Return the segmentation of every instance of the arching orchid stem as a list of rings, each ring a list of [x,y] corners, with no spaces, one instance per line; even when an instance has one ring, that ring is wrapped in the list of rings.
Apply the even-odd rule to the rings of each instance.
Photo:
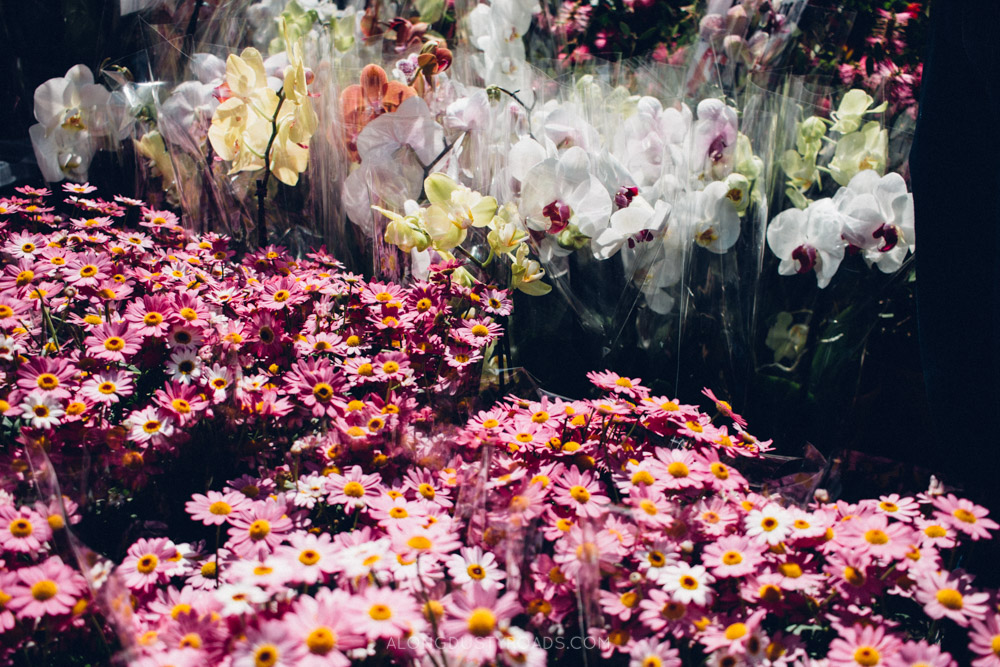
[[[283,90],[278,92],[278,102],[271,120],[272,131],[264,152],[264,173],[263,178],[257,180],[257,191],[258,213],[257,217],[258,239],[258,247],[265,248],[268,242],[265,214],[265,203],[267,188],[271,173],[270,164],[270,153],[278,132],[277,125],[277,119],[285,98]]]

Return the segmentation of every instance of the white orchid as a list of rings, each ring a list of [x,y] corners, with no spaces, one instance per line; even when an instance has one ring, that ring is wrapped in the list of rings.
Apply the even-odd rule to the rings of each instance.
[[[848,243],[863,249],[865,260],[878,266],[882,272],[891,273],[899,269],[908,252],[915,250],[914,216],[912,195],[908,192],[905,181],[899,174],[891,173],[881,177],[872,170],[864,170],[854,176],[846,187],[840,189],[833,198],[833,202],[844,217],[843,237]]]
[[[766,235],[768,244],[774,254],[781,260],[778,270],[781,275],[802,274],[815,269],[818,287],[825,288],[836,272],[844,256],[846,245],[842,237],[843,218],[831,199],[825,198],[812,203],[805,210],[789,209],[778,214],[769,224]]]
[[[65,76],[48,80],[36,89],[34,96],[34,116],[39,123],[28,129],[36,158],[45,180],[56,183],[68,177],[85,181],[90,162],[97,149],[97,139],[107,133],[106,108],[110,99],[110,92],[102,86],[94,83],[93,72],[84,65],[77,65],[67,71]]]
[[[697,106],[697,120],[694,124],[690,162],[694,177],[700,181],[720,180],[726,177],[733,169],[733,163],[738,135],[738,117],[735,109],[726,105],[721,99],[704,99]]]
[[[523,181],[519,211],[529,229],[558,234],[572,223],[585,236],[594,237],[608,225],[612,209],[611,199],[606,189],[591,171],[591,165],[587,153],[579,147],[572,147],[557,158],[547,158],[530,169]]]
[[[670,204],[661,200],[657,200],[654,207],[641,196],[635,196],[627,207],[621,209],[612,214],[609,226],[592,239],[591,244],[594,256],[600,259],[607,259],[617,253],[628,240],[645,231],[655,233],[664,225],[671,210]]]
[[[717,181],[708,185],[704,190],[691,192],[684,196],[674,207],[674,218],[686,227],[694,243],[716,254],[724,254],[737,242],[740,232],[740,219],[734,201],[727,196],[730,190],[725,182]]]

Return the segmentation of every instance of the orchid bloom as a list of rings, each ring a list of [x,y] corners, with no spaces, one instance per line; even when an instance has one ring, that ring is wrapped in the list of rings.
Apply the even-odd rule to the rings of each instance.
[[[789,209],[778,214],[769,224],[766,235],[769,247],[781,261],[778,268],[779,274],[784,275],[800,274],[815,270],[819,288],[826,288],[844,258],[845,244],[841,236],[842,217],[831,199],[822,199],[810,204],[805,210]]]
[[[229,174],[265,168],[265,153],[270,148],[271,169],[277,179],[288,185],[296,185],[299,174],[308,166],[308,144],[319,123],[307,90],[307,76],[300,47],[290,43],[281,96],[270,87],[262,55],[254,48],[246,48],[240,56],[230,55],[226,64],[226,85],[231,96],[216,109],[208,135],[213,148],[221,159],[233,162]]]
[[[839,185],[845,186],[858,172],[868,169],[873,170],[880,175],[885,172],[888,152],[888,132],[882,128],[877,121],[869,121],[861,130],[842,137],[837,143],[835,154],[829,165],[829,173]]]
[[[858,130],[861,125],[864,115],[884,112],[887,107],[886,101],[873,108],[874,99],[863,90],[859,89],[852,89],[845,94],[837,110],[830,114],[835,122],[831,129],[844,134],[849,134]]]
[[[443,174],[435,173],[425,179],[425,191],[431,204],[427,209],[425,215],[425,227],[436,248],[440,250],[449,250],[461,244],[466,239],[468,227],[485,227],[493,218],[497,209],[497,200],[492,196],[484,196],[460,184]]]
[[[844,216],[843,236],[847,242],[862,249],[867,262],[877,265],[882,272],[891,273],[899,269],[908,252],[915,249],[914,216],[912,195],[908,193],[905,182],[900,174],[892,173],[880,177],[874,171],[864,170],[854,176],[846,187],[840,189],[833,198],[833,202]]]
[[[703,190],[689,193],[676,205],[674,211],[688,228],[695,243],[700,246],[716,254],[724,254],[737,242],[740,232],[740,221],[735,202],[729,196],[731,188],[721,181],[711,183]]]
[[[590,159],[582,148],[572,147],[557,158],[551,157],[540,162],[529,170],[522,184],[520,212],[529,228],[555,235],[566,229],[570,224],[574,224],[580,233],[589,237],[594,237],[607,226],[611,213],[611,199],[607,191],[591,170]]]
[[[69,177],[85,181],[90,162],[97,148],[95,138],[107,133],[101,114],[110,99],[110,91],[95,82],[91,70],[84,65],[76,65],[62,77],[50,79],[37,88],[34,95],[34,114],[38,123],[28,129],[36,159],[46,181],[57,182]]]
[[[720,180],[726,177],[732,170],[738,134],[738,119],[736,110],[717,99],[704,99],[697,105],[697,119],[693,128],[693,141],[691,153],[691,164],[695,177],[701,180]]]

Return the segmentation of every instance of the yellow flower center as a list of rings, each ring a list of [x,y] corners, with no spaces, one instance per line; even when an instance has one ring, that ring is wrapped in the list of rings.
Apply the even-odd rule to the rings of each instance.
[[[685,575],[680,578],[679,582],[682,587],[688,590],[694,590],[698,588],[698,583],[697,579],[689,575]]]
[[[161,424],[158,420],[149,420],[143,424],[143,428],[144,432],[151,434],[159,431]]]
[[[359,498],[365,495],[365,489],[361,484],[355,481],[350,481],[344,485],[344,494],[349,497],[355,498]]]
[[[273,300],[280,303],[286,301],[290,296],[290,291],[282,289],[275,292],[273,296]]]
[[[615,382],[617,386],[625,388],[632,388],[633,386],[632,382],[627,378],[623,377],[619,377]]]
[[[435,498],[436,494],[435,490],[431,484],[423,483],[418,486],[418,491],[422,497],[426,499],[431,500]]]
[[[953,516],[964,523],[975,524],[977,520],[976,516],[968,510],[961,508],[959,508],[953,511]]]
[[[162,323],[164,319],[163,315],[158,312],[150,312],[145,315],[143,319],[143,323],[148,326],[156,326]]]
[[[157,556],[153,554],[146,554],[137,561],[136,570],[143,574],[148,574],[156,570],[159,563],[159,560]]]
[[[390,619],[392,615],[391,609],[387,605],[381,604],[374,604],[369,610],[369,615],[373,620],[380,621],[384,621]]]
[[[894,503],[887,501],[882,501],[880,504],[880,508],[885,511],[890,513],[899,511],[899,507]]]
[[[775,518],[771,517],[765,517],[761,522],[761,526],[765,531],[770,532],[774,530],[779,526],[779,522]]]
[[[726,628],[724,634],[726,639],[730,641],[734,641],[741,638],[747,634],[748,630],[747,626],[744,623],[738,622],[730,625]]]
[[[372,364],[368,363],[364,363],[359,365],[357,369],[357,374],[361,376],[370,377],[374,375],[374,370]]]
[[[257,648],[254,654],[254,667],[273,667],[278,661],[280,655],[277,647],[271,644],[266,644]]]
[[[125,346],[125,342],[122,338],[118,337],[108,337],[104,342],[104,346],[107,350],[116,352],[122,350]]]
[[[407,541],[407,545],[412,549],[422,551],[429,550],[432,546],[432,542],[426,537],[421,535],[417,535],[412,537]]]
[[[790,563],[783,563],[778,566],[778,570],[786,577],[791,578],[798,578],[802,576],[803,572],[801,568],[798,564],[789,562]]]
[[[944,537],[948,534],[945,528],[939,525],[929,525],[924,530],[925,535],[932,538],[939,538]]]
[[[34,273],[30,270],[24,270],[19,273],[16,278],[16,286],[22,287],[32,282],[34,278]]]
[[[58,592],[57,584],[51,580],[41,580],[32,585],[31,590],[31,594],[34,599],[38,601],[46,601],[56,596]]]
[[[723,554],[721,561],[727,565],[735,565],[740,563],[744,560],[740,552],[734,551],[728,551]]]
[[[249,536],[254,541],[259,541],[264,539],[270,534],[270,523],[266,520],[262,519],[258,519],[251,524],[249,528]]]
[[[963,597],[961,593],[955,589],[949,588],[944,588],[937,591],[936,596],[937,601],[943,606],[950,610],[961,610],[963,607]]]
[[[58,377],[50,373],[44,373],[39,375],[36,381],[38,387],[44,390],[52,390],[59,386],[60,383]]]
[[[650,486],[654,484],[655,480],[651,473],[645,470],[640,470],[633,474],[630,482],[634,485]]]
[[[329,629],[325,627],[320,627],[312,631],[306,638],[306,645],[311,654],[320,655],[325,655],[337,646],[337,639],[335,634]]]
[[[884,531],[877,529],[873,529],[865,532],[864,539],[869,543],[875,545],[883,545],[889,542],[889,536]]]
[[[175,411],[181,414],[185,414],[190,413],[191,409],[189,402],[183,399],[177,398],[172,401],[171,405]]]
[[[670,475],[675,478],[686,478],[690,473],[688,466],[682,462],[678,461],[668,464],[667,470]]]
[[[862,646],[855,650],[853,657],[856,663],[864,667],[872,667],[880,663],[881,656],[878,650],[873,647],[867,646]]]
[[[620,603],[625,607],[630,609],[635,607],[639,601],[639,596],[636,592],[632,591],[628,591],[620,596]]]
[[[200,635],[192,632],[187,634],[182,637],[178,645],[179,648],[187,648],[200,649],[202,646],[202,641]]]
[[[590,492],[582,486],[577,485],[570,488],[570,494],[577,502],[582,504],[588,502],[591,496]]]
[[[316,399],[322,402],[328,401],[333,395],[333,389],[331,385],[324,382],[320,382],[315,385],[312,391],[313,394]]]
[[[214,515],[229,515],[232,511],[232,507],[227,503],[223,501],[215,501],[209,507],[209,512]]]
[[[481,607],[475,609],[470,615],[468,621],[468,629],[471,634],[476,637],[486,637],[492,634],[496,626],[496,618],[492,611],[486,608]]]
[[[468,565],[467,572],[472,579],[478,580],[482,580],[486,575],[486,570],[480,565],[478,564]]]
[[[310,549],[306,549],[301,552],[297,560],[303,564],[309,566],[315,565],[320,560],[320,556],[317,551]]]
[[[80,276],[87,278],[88,277],[92,277],[98,273],[98,267],[89,264],[82,267],[79,272]]]
[[[21,518],[11,522],[9,525],[9,530],[12,535],[17,538],[24,538],[30,536],[33,532],[33,528],[31,523],[29,520]]]

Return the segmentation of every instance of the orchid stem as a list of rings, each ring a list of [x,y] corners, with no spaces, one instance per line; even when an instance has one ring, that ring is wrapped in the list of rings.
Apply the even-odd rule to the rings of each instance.
[[[264,153],[264,173],[263,178],[257,180],[258,220],[258,244],[260,248],[266,247],[268,240],[265,215],[265,202],[268,182],[271,174],[270,163],[270,153],[277,135],[277,119],[285,98],[283,91],[278,92],[278,102],[271,120],[272,131]]]

